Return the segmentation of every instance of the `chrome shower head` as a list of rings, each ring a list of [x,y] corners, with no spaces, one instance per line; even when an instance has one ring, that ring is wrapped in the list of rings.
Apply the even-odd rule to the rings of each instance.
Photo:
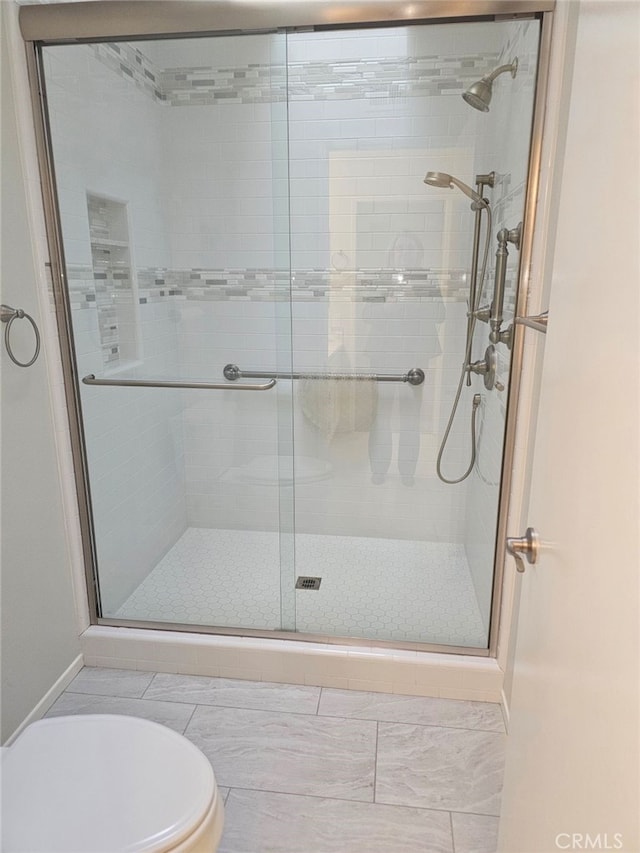
[[[494,80],[501,74],[509,71],[513,79],[517,75],[518,61],[517,56],[510,64],[502,65],[489,74],[472,84],[462,95],[463,99],[471,106],[479,111],[488,112],[492,94],[492,88]]]
[[[433,187],[448,188],[452,188],[455,186],[475,202],[479,203],[485,206],[487,205],[482,196],[465,183],[447,173],[429,171],[426,175],[423,182]]]
[[[466,103],[478,110],[484,112],[488,112],[492,94],[492,85],[484,78],[472,84],[462,96]]]

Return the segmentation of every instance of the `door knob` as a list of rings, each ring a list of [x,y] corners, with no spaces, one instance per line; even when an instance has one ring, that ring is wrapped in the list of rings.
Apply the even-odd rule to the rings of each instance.
[[[534,528],[528,527],[523,537],[507,537],[506,544],[507,551],[515,558],[517,571],[521,573],[525,571],[523,555],[529,564],[536,564],[539,551],[539,537],[537,532]]]

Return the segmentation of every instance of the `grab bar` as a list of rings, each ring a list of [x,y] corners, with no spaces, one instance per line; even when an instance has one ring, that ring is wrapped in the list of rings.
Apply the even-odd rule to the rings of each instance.
[[[283,379],[333,379],[356,380],[372,380],[380,382],[404,382],[415,386],[420,385],[424,382],[425,374],[421,368],[412,368],[405,374],[400,375],[390,374],[351,374],[329,373],[307,373],[295,372],[287,373],[255,371],[242,371],[236,364],[227,364],[222,371],[226,379],[234,381],[240,378],[262,378],[273,377]]]
[[[268,390],[276,386],[276,379],[272,378],[266,384],[254,384],[232,385],[225,383],[191,382],[152,380],[121,380],[97,378],[93,373],[82,378],[83,384],[89,385],[137,387],[172,388],[208,390],[260,391]]]

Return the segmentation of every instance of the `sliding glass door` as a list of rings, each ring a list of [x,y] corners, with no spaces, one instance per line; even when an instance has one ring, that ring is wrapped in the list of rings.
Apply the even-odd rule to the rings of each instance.
[[[540,22],[530,21],[477,22],[43,46],[42,57],[66,269],[64,291],[80,406],[99,618],[114,624],[197,625],[204,630],[276,632],[477,649],[487,648],[493,585],[493,564],[510,359],[506,338],[494,344],[492,384],[466,369],[472,387],[460,386],[461,368],[485,358],[490,328],[478,320],[467,348],[470,277],[476,212],[455,183],[424,184],[427,171],[446,173],[471,186],[479,173],[494,175],[484,190],[493,218],[482,217],[478,249],[488,262],[479,282],[482,304],[491,302],[497,234],[523,217]],[[478,112],[460,97],[467,87],[517,57],[517,73],[497,77],[490,112]],[[505,278],[504,329],[514,312],[519,257],[511,245]]]
[[[77,370],[92,504],[101,616],[108,618],[274,630],[295,628],[292,552],[292,486],[290,385],[248,380],[227,383],[223,371],[227,363],[282,372],[291,371],[291,347],[285,56],[285,36],[267,36],[56,46],[43,51]],[[229,389],[178,387],[194,381]],[[85,385],[87,375],[97,376],[98,384]],[[177,387],[153,387],[169,380]]]

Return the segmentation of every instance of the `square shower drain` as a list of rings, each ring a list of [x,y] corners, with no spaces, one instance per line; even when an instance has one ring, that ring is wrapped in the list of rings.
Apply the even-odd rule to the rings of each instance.
[[[295,586],[295,589],[308,590],[315,590],[319,589],[322,580],[320,577],[302,576],[298,576]]]

